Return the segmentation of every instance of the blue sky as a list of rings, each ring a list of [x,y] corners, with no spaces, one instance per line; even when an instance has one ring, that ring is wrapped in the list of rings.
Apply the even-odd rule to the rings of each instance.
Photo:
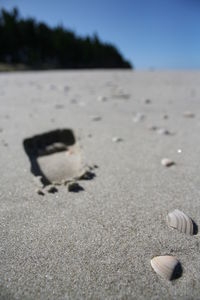
[[[61,24],[65,27],[76,31],[76,33],[83,36],[98,33],[101,40],[110,42],[117,46],[121,53],[132,62],[136,69],[146,69],[150,68],[161,69],[200,69],[200,0],[17,0],[0,0],[0,6],[9,9],[14,7],[18,7],[23,17],[31,16],[52,26]]]

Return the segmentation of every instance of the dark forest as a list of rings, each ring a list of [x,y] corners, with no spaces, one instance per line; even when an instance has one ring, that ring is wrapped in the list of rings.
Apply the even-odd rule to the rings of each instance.
[[[98,68],[132,68],[131,63],[124,59],[116,47],[109,43],[103,43],[97,35],[90,37],[80,37],[72,31],[59,26],[52,28],[42,22],[38,22],[32,18],[23,19],[15,7],[11,12],[1,9],[0,16],[0,62],[9,65],[20,64],[24,65],[27,69],[65,69]]]

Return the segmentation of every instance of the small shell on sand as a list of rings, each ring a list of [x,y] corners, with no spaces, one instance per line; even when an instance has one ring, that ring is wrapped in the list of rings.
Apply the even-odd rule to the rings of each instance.
[[[195,116],[195,114],[189,111],[185,111],[183,114],[184,117],[189,118],[194,118]]]
[[[193,221],[185,214],[181,211],[177,209],[175,209],[175,210],[167,215],[167,224],[171,227],[178,230],[183,233],[187,234],[188,235],[193,235],[194,233]]]
[[[176,258],[172,256],[167,255],[165,256],[160,256],[154,257],[151,261],[151,265],[155,272],[159,275],[165,279],[170,280],[172,280],[177,278],[181,276],[182,270],[181,266],[179,262]]]
[[[175,162],[168,158],[164,158],[161,160],[161,164],[164,166],[169,167],[175,165]]]
[[[118,137],[114,137],[113,136],[112,141],[116,143],[119,142],[123,141],[122,138]]]

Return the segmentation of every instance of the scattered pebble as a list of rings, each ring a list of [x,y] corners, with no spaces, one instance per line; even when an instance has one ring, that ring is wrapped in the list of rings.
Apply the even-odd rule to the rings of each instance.
[[[69,101],[73,104],[77,104],[78,101],[76,101],[78,100],[74,98]]]
[[[175,162],[168,158],[164,158],[161,160],[161,164],[164,166],[169,167],[175,165]]]
[[[117,93],[114,93],[113,97],[115,98],[119,98],[128,100],[130,98],[130,94],[126,92],[122,89],[120,89],[115,92]]]
[[[141,113],[137,113],[133,119],[134,122],[136,123],[144,120],[145,119],[145,115]]]
[[[179,149],[178,148],[177,153],[181,154],[179,153],[182,153],[182,149]]]
[[[189,111],[185,111],[187,112],[184,112],[183,116],[187,118],[194,118],[195,116],[195,114]]]
[[[150,104],[151,102],[151,100],[150,99],[146,99],[145,102],[145,104]]]
[[[69,184],[68,182],[67,188],[68,186],[68,191],[71,192],[76,192],[83,191],[84,190],[82,186],[78,184],[80,183],[76,182],[70,182]]]
[[[169,117],[169,116],[165,114],[164,116],[163,114],[163,119],[168,119]]]
[[[55,107],[57,109],[63,109],[64,107],[64,105],[62,104],[56,104]]]
[[[91,116],[91,120],[94,121],[100,121],[102,118],[99,116]]]
[[[107,97],[105,96],[99,96],[97,100],[100,102],[104,102],[107,101]]]
[[[159,128],[158,130],[157,128],[157,133],[161,135],[171,135],[171,132],[168,130],[164,128]]]
[[[123,141],[123,139],[119,137],[114,137],[113,136],[112,141],[116,143],[119,142]]]
[[[153,125],[154,126],[149,126],[148,129],[154,131],[158,130],[158,127]]]

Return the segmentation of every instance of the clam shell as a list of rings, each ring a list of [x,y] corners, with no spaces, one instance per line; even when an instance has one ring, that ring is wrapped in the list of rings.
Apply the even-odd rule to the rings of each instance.
[[[171,256],[156,256],[158,257],[154,257],[151,261],[151,265],[155,272],[162,277],[168,280],[172,280],[178,277],[180,277],[181,273],[181,266],[179,262],[175,257]],[[178,269],[180,270],[177,270]],[[178,271],[180,272],[177,272]]]
[[[194,227],[192,219],[190,218],[185,214],[181,211],[177,209],[175,209],[175,210],[167,215],[167,222],[169,226],[178,230],[183,233],[190,235],[193,235],[194,233]]]

